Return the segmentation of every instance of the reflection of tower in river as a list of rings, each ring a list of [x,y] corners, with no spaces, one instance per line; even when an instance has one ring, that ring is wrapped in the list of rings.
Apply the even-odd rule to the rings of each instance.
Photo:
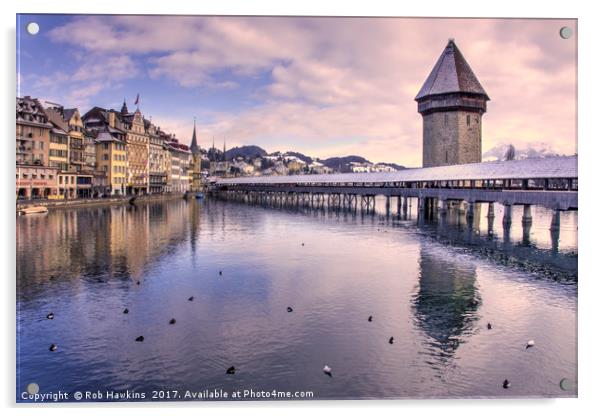
[[[431,251],[423,245],[420,250],[419,266],[420,270],[418,290],[413,299],[413,308],[416,324],[431,341],[430,345],[434,348],[433,354],[442,357],[452,356],[465,336],[471,334],[474,323],[478,318],[476,313],[481,301],[476,284],[476,267],[470,262],[463,262],[447,257],[446,252],[435,252]]]

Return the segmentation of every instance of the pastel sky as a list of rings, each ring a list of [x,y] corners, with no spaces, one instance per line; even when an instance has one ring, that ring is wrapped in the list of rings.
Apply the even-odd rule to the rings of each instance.
[[[202,148],[210,145],[213,137],[220,148],[225,138],[228,147],[255,143],[270,152],[292,150],[319,157],[359,154],[374,162],[394,162],[409,166],[420,166],[422,155],[422,123],[414,98],[449,39],[453,38],[491,98],[483,123],[483,150],[511,142],[518,147],[544,143],[563,155],[576,153],[576,35],[566,41],[559,36],[559,28],[569,25],[576,34],[576,20],[489,19],[364,18],[150,16],[21,15],[17,17],[18,95],[29,95],[79,109],[83,114],[94,105],[119,109],[125,96],[130,110],[139,92],[141,111],[162,128],[177,135],[183,143],[190,143],[193,116],[196,120]],[[40,34],[29,36],[24,27],[32,20],[40,24]]]

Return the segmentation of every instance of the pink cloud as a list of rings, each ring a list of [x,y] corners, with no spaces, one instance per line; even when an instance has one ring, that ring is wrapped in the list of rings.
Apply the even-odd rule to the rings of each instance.
[[[443,49],[449,37],[453,37],[491,98],[483,126],[483,149],[487,150],[501,143],[547,142],[560,152],[570,154],[576,151],[575,94],[576,39],[564,40],[557,33],[562,25],[577,26],[574,20],[341,18],[197,17],[120,16],[116,17],[87,17],[75,20],[50,32],[53,40],[83,47],[90,52],[124,56],[154,54],[146,60],[150,77],[172,79],[184,87],[237,88],[235,81],[215,81],[214,73],[227,69],[239,76],[253,76],[260,71],[271,74],[270,84],[253,94],[264,103],[241,111],[217,113],[212,123],[202,127],[207,136],[226,137],[231,144],[256,144],[268,147],[299,149],[320,156],[348,153],[362,154],[371,159],[393,161],[409,165],[419,165],[421,158],[421,119],[413,99]],[[354,138],[345,144],[345,137]]]

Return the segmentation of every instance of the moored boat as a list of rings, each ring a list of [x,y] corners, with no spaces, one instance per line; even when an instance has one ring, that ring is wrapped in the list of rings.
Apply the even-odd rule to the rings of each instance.
[[[48,212],[48,208],[44,206],[29,206],[31,207],[26,207],[21,209],[18,211],[21,215],[30,214],[39,214],[46,213]]]

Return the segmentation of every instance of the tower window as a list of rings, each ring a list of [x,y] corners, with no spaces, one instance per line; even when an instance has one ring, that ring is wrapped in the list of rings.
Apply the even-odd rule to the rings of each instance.
[[[467,125],[470,125],[470,115],[467,115],[466,118]]]
[[[448,114],[445,114],[444,117],[444,125],[447,126],[448,124]]]
[[[446,151],[445,154],[445,163],[448,163],[448,151]]]

